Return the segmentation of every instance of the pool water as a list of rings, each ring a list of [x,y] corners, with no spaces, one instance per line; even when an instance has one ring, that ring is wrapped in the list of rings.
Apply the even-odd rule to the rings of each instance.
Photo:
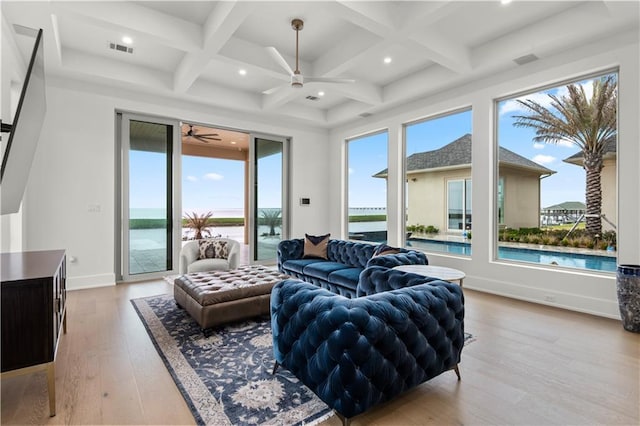
[[[548,265],[554,263],[560,266],[610,272],[615,272],[617,268],[617,257],[601,256],[577,253],[572,253],[558,252],[547,250],[541,250],[499,246],[498,249],[498,259],[521,261]],[[466,255],[471,255],[471,245],[467,243],[452,242],[448,241],[428,240],[410,238],[407,242],[407,246],[414,247],[429,251],[435,251]]]

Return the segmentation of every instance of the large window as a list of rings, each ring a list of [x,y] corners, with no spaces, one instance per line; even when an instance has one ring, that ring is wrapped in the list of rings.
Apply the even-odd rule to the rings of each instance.
[[[348,238],[373,242],[387,242],[387,224],[386,220],[387,190],[388,134],[387,131],[347,140],[348,170]]]
[[[603,271],[615,271],[616,265],[617,202],[616,198],[617,136],[617,74],[613,73],[563,84],[554,87],[497,101],[498,159],[497,205],[498,241],[497,258]]]
[[[406,224],[407,235],[406,246],[419,248],[429,251],[447,252],[458,254],[471,254],[472,207],[471,200],[472,140],[471,131],[472,123],[471,110],[465,110],[405,125],[406,174],[405,178]]]

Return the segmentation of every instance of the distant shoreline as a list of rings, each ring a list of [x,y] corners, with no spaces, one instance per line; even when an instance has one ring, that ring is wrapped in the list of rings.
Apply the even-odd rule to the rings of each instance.
[[[137,218],[129,220],[129,229],[159,229],[166,228],[166,219],[150,218]],[[207,225],[211,227],[233,227],[244,226],[244,217],[226,217],[224,218],[210,218]],[[353,215],[349,216],[349,223],[374,222],[386,222],[386,214],[373,214],[371,215]],[[186,227],[186,219],[182,220],[183,227]]]

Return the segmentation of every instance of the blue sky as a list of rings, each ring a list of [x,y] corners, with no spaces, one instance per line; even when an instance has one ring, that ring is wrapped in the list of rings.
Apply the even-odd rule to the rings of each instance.
[[[498,141],[500,145],[558,173],[542,180],[541,205],[545,207],[567,201],[584,201],[585,174],[582,168],[562,161],[579,150],[570,144],[533,144],[534,130],[513,127],[513,115],[524,113],[514,99],[499,102]],[[212,212],[243,208],[244,196],[244,163],[240,161],[183,156],[182,171],[183,211]],[[349,207],[384,207],[386,203],[386,181],[371,176],[387,167],[387,132],[350,140],[348,149],[349,161]],[[409,126],[407,130],[407,154],[440,148],[467,133],[471,133],[471,110],[437,118]],[[133,185],[131,191],[132,207],[157,207],[164,198],[162,154],[133,152],[131,156]],[[276,207],[280,206],[281,182],[280,177],[261,179],[260,207]],[[274,176],[281,163],[281,156],[272,156],[261,160],[260,176]],[[566,86],[526,95],[520,98],[532,98],[543,104],[548,104],[548,93],[559,95],[566,93]],[[591,81],[580,82],[590,97]]]
[[[498,141],[499,145],[556,172],[541,181],[541,206],[546,207],[568,201],[577,201],[584,202],[585,171],[579,166],[562,161],[580,150],[570,143],[548,144],[533,143],[532,139],[535,135],[534,129],[513,127],[514,115],[522,115],[526,113],[513,98],[498,103]],[[354,207],[380,207],[386,204],[386,190],[384,180],[370,177],[387,166],[387,133],[363,137],[353,140],[349,144],[349,206]],[[407,127],[406,155],[437,149],[472,131],[472,110],[460,112],[414,124]],[[534,99],[544,106],[549,106],[549,94],[561,96],[567,93],[566,84],[559,87],[522,96],[518,99]],[[592,91],[592,80],[579,81],[590,99]]]

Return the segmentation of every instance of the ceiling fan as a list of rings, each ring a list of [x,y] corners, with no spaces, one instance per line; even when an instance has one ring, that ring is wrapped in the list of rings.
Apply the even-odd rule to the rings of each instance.
[[[302,88],[305,82],[308,83],[316,82],[331,83],[353,83],[356,81],[352,79],[325,77],[303,77],[303,76],[299,68],[299,33],[304,27],[304,22],[300,19],[292,19],[291,26],[296,33],[296,57],[295,70],[292,70],[291,68],[284,58],[275,47],[266,47],[267,51],[276,62],[287,72],[291,79],[290,86],[294,88]],[[263,94],[271,94],[277,90],[282,86],[278,86],[264,91]]]
[[[201,141],[207,143],[211,141],[220,141],[222,140],[217,133],[201,134],[197,134],[192,124],[189,124],[189,130],[182,133],[183,137],[191,137]]]

